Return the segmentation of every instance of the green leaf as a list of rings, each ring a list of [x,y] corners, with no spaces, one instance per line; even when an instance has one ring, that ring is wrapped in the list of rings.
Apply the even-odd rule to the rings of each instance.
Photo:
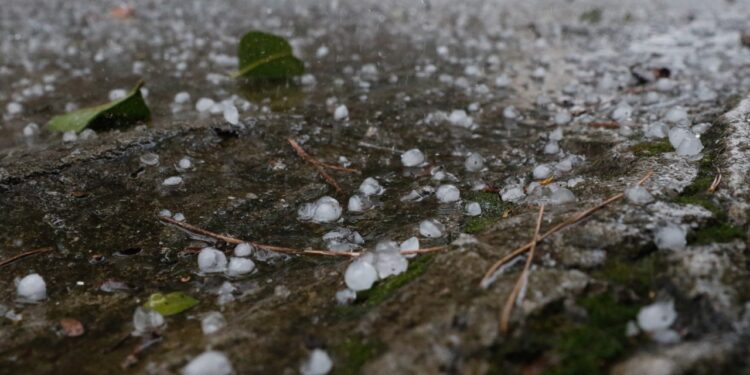
[[[155,293],[150,296],[148,301],[143,306],[147,308],[156,311],[165,316],[177,314],[190,308],[198,304],[200,302],[192,297],[181,292],[173,292],[165,295],[161,293]]]
[[[251,31],[243,36],[238,47],[239,71],[233,74],[234,78],[241,77],[275,79],[287,78],[291,76],[300,75],[304,73],[304,63],[294,56],[290,44],[284,39],[278,36],[258,31]]]
[[[147,121],[150,117],[150,111],[141,94],[140,89],[143,85],[143,81],[139,81],[135,87],[124,98],[114,101],[93,107],[80,109],[63,115],[59,115],[54,117],[47,123],[50,130],[63,132],[72,131],[80,132],[86,128],[103,129],[125,126],[140,121]]]

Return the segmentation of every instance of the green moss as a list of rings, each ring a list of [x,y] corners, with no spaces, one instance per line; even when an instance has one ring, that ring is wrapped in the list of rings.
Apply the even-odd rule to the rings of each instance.
[[[426,270],[429,263],[433,257],[432,255],[422,255],[411,261],[407,270],[401,274],[389,277],[377,283],[369,290],[358,293],[357,301],[372,306],[378,305],[389,297],[397,290],[423,274]]]
[[[523,328],[524,332],[497,346],[492,356],[494,367],[489,373],[498,374],[516,373],[525,364],[531,363],[543,356],[551,356],[559,359],[558,363],[544,370],[543,374],[550,375],[606,374],[608,367],[634,349],[637,344],[627,339],[624,333],[627,322],[635,317],[639,308],[636,304],[617,300],[612,292],[583,297],[576,303],[587,311],[588,316],[585,322],[577,321],[566,314],[562,303],[553,304],[536,316],[527,321]]]
[[[337,359],[336,365],[333,370],[332,374],[339,375],[359,374],[361,369],[366,363],[374,358],[383,351],[385,347],[381,342],[373,341],[365,341],[360,338],[349,338],[340,344],[335,346],[333,349]]]
[[[661,258],[656,254],[652,254],[635,260],[614,256],[610,256],[605,265],[593,273],[594,278],[606,281],[613,285],[630,289],[639,295],[646,295],[652,288],[655,282],[655,277],[662,266]]]
[[[614,299],[609,293],[586,297],[577,302],[580,306],[585,308],[588,314],[588,321],[584,324],[576,324],[563,326],[559,335],[552,340],[554,350],[560,357],[560,364],[544,373],[549,375],[578,374],[591,374],[606,373],[606,368],[616,359],[626,353],[631,346],[624,334],[627,322],[635,317],[638,310],[637,306],[623,303]]]
[[[586,22],[593,24],[599,23],[601,21],[602,17],[602,10],[599,8],[595,8],[581,14],[579,18],[581,21]]]
[[[654,156],[663,153],[670,152],[674,150],[670,143],[666,140],[660,140],[658,141],[654,141],[642,142],[634,145],[630,148],[633,153],[638,156]]]
[[[721,222],[717,222],[703,227],[695,231],[690,233],[688,239],[691,244],[698,244],[721,243],[728,242],[737,239],[742,239],[746,237],[746,234],[744,230],[728,222],[725,221]]]
[[[352,319],[357,318],[365,313],[371,308],[381,303],[390,297],[399,289],[420,276],[425,272],[434,255],[421,255],[411,261],[406,272],[390,277],[376,283],[371,289],[357,293],[357,301],[352,305],[337,306],[334,314],[336,318],[343,319]]]
[[[502,201],[499,194],[487,192],[471,192],[466,195],[465,200],[478,202],[482,208],[482,214],[479,216],[466,218],[463,224],[463,232],[472,234],[481,232],[500,220],[505,212],[512,207],[512,204]]]

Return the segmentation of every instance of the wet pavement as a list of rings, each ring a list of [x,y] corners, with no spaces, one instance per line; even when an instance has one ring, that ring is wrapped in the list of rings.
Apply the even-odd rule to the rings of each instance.
[[[747,102],[740,102],[750,87],[750,49],[741,42],[750,8],[748,2],[510,2],[498,1],[278,2],[134,1],[130,12],[117,2],[54,2],[12,0],[0,10],[0,213],[0,261],[42,246],[55,249],[2,266],[0,280],[0,373],[176,373],[201,352],[214,349],[225,353],[237,373],[297,373],[314,348],[324,349],[333,361],[332,373],[674,374],[741,373],[747,369],[747,210]],[[410,257],[407,271],[380,281],[350,304],[336,303],[350,259],[255,254],[256,272],[242,277],[200,274],[196,252],[208,244],[231,253],[233,246],[187,233],[158,219],[161,210],[182,213],[190,224],[250,241],[300,249],[325,249],[323,235],[340,227],[355,230],[365,239],[361,251],[372,251],[380,240],[402,241],[417,235],[422,248],[447,245],[446,251]],[[508,336],[498,333],[499,313],[522,268],[520,261],[502,272],[488,289],[478,287],[483,274],[497,259],[531,239],[539,203],[547,203],[544,229],[633,185],[649,171],[655,172],[645,186],[656,199],[648,204],[620,201],[540,243],[523,300],[515,307]],[[106,101],[113,90],[128,90],[143,78],[153,119],[146,125],[97,132],[70,142],[43,127],[52,115]],[[307,75],[285,82],[248,82],[228,77],[236,68],[235,47],[243,33],[254,28],[287,37],[306,66]],[[153,293],[182,291],[201,301],[196,307],[170,317],[156,342],[132,336],[134,311]],[[336,198],[345,209],[340,221],[321,225],[297,219],[299,207],[327,195]],[[361,174],[331,172],[344,191],[339,194],[288,145],[290,137],[320,161],[358,169]],[[673,303],[677,318],[661,331],[647,330],[638,312],[663,300]],[[375,177],[385,189],[364,213],[349,212],[346,204],[366,177]],[[16,280],[36,272],[46,281],[47,299],[35,304],[17,300]],[[700,138],[701,153],[687,155],[658,130],[685,129]],[[670,223],[685,231],[687,244],[678,250],[657,246],[659,230]],[[201,332],[201,318],[220,310],[228,325],[212,335]],[[461,201],[441,204],[432,191],[449,182],[460,189]],[[415,168],[403,167],[400,153],[413,148],[421,149],[428,163]],[[58,322],[65,317],[80,320],[86,331],[81,337],[67,337]],[[443,237],[420,236],[419,222],[433,218],[444,225]],[[240,109],[240,123],[226,122],[221,108],[230,104]],[[227,280],[234,286],[233,301],[222,304],[217,292]],[[464,163],[471,153],[481,154],[485,168],[470,171]],[[214,100],[218,109],[201,112],[195,106],[202,97]],[[463,210],[471,202],[479,202],[483,214],[469,217]],[[349,117],[335,120],[334,111],[345,104]],[[535,171],[540,165],[549,167],[551,180]],[[181,176],[179,185],[165,186],[165,179]],[[174,100],[183,91],[191,97],[185,104]],[[724,178],[717,189],[709,189],[719,173]],[[421,192],[423,199],[404,199],[413,191]]]

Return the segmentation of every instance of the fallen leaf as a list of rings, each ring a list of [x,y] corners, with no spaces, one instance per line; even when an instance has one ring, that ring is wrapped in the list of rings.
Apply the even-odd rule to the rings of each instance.
[[[60,326],[64,335],[70,337],[77,337],[82,335],[86,332],[81,322],[75,319],[69,318],[64,318],[59,321]]]
[[[173,292],[168,294],[156,293],[152,294],[144,305],[144,307],[154,310],[165,316],[177,314],[190,308],[198,304],[200,302],[193,297],[181,292]]]
[[[143,81],[140,81],[124,98],[93,107],[80,109],[75,111],[53,117],[48,124],[50,130],[63,132],[72,131],[80,132],[86,128],[101,129],[111,128],[128,125],[140,121],[147,121],[150,117],[150,111],[141,94],[140,89],[143,85]]]
[[[251,31],[243,36],[238,47],[239,69],[233,76],[236,77],[277,79],[286,78],[297,75],[301,75],[304,71],[304,63],[294,56],[291,45],[284,39],[278,36],[258,31]]]

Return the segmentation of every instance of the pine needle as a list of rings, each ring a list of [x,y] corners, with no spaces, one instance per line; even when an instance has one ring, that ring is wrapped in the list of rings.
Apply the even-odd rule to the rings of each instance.
[[[539,234],[544,212],[544,207],[543,203],[540,207],[538,216],[529,252],[523,269],[510,295],[509,295],[501,312],[500,319],[500,331],[505,335],[508,331],[508,325],[511,313],[513,308],[516,304],[521,290],[525,289],[528,279],[531,263],[532,263],[537,243],[540,239]]]

